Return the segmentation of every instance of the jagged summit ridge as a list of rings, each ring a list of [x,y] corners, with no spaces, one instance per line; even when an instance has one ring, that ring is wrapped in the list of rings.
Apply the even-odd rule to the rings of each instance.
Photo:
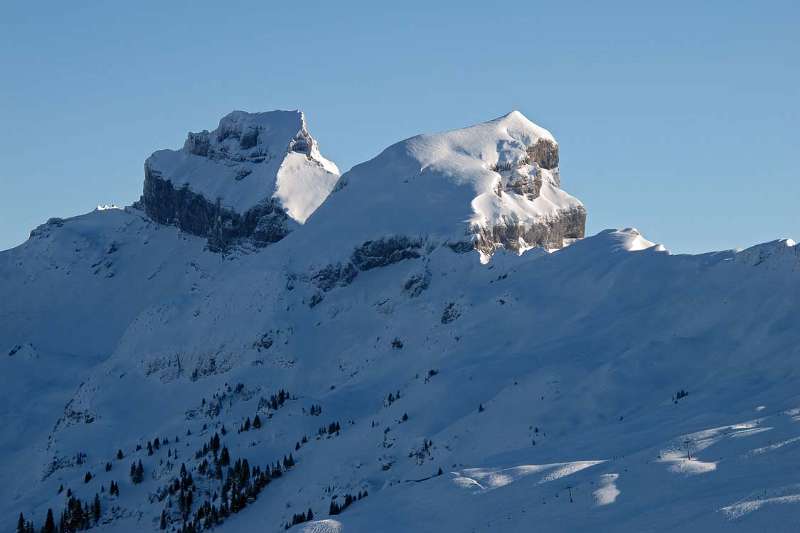
[[[209,237],[211,243],[223,246],[237,239],[248,237],[261,244],[281,240],[297,224],[302,224],[326,198],[339,178],[339,168],[320,154],[318,144],[308,131],[303,113],[299,111],[276,111],[257,113],[235,111],[222,118],[215,130],[189,133],[182,150],[159,150],[145,161],[145,180],[141,203],[148,215],[157,222],[177,225],[189,233]]]
[[[339,191],[328,199],[306,229],[306,238],[313,238],[323,246],[334,246],[340,235],[346,235],[357,244],[393,235],[448,244],[460,250],[477,249],[485,262],[498,248],[520,253],[532,247],[561,248],[567,240],[584,237],[586,212],[581,202],[561,189],[558,144],[550,132],[527,119],[521,112],[514,111],[499,118],[473,126],[441,133],[419,135],[392,145],[372,160],[358,165],[343,175],[338,186]]]

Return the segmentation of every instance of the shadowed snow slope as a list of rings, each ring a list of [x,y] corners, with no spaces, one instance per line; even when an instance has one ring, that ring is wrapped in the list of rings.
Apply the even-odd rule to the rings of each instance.
[[[521,255],[485,248],[442,246],[472,238],[470,227],[534,219],[580,205],[572,199],[540,205],[535,180],[525,183],[512,173],[530,165],[557,194],[557,153],[549,135],[516,113],[478,127],[403,141],[343,176],[346,183],[303,225],[268,247],[232,246],[224,255],[209,250],[206,239],[154,221],[140,208],[108,209],[39,226],[25,244],[0,254],[0,527],[12,531],[20,511],[40,528],[49,507],[58,518],[67,503],[67,489],[84,502],[101,501],[99,529],[118,532],[158,530],[162,515],[169,531],[191,520],[197,530],[218,519],[217,531],[279,531],[298,514],[312,510],[314,518],[289,530],[314,532],[615,531],[791,531],[800,518],[800,490],[794,466],[800,459],[800,335],[800,248],[789,241],[775,241],[746,250],[674,256],[633,229],[603,231],[549,254],[537,248]],[[141,482],[131,475],[132,462],[144,466]],[[477,260],[494,251],[489,265]],[[120,494],[108,493],[113,480]]]

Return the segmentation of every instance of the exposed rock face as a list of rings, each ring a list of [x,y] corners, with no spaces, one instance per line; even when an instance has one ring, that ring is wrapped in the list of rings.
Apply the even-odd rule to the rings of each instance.
[[[421,242],[404,236],[393,236],[378,240],[365,242],[354,251],[352,255],[352,262],[358,270],[364,271],[379,267],[386,266],[407,259],[417,258],[420,257],[419,250],[421,247]]]
[[[154,153],[145,163],[145,180],[140,205],[155,222],[175,225],[188,233],[209,238],[210,249],[221,250],[242,239],[247,239],[258,245],[273,243],[283,238],[298,224],[302,224],[329,194],[339,177],[338,168],[320,155],[316,142],[309,133],[302,113],[281,111],[253,114],[236,111],[221,119],[217,130],[189,133],[183,148],[177,151],[163,150]]]
[[[536,163],[539,167],[550,170],[557,168],[559,164],[559,158],[558,145],[547,139],[540,139],[535,143],[526,149],[530,162]]]
[[[175,225],[188,233],[208,238],[209,248],[216,251],[222,251],[242,238],[251,238],[254,243],[261,245],[277,242],[289,233],[290,220],[285,211],[274,199],[265,200],[262,204],[250,209],[243,214],[222,207],[220,201],[211,202],[203,196],[192,191],[185,185],[177,189],[169,181],[162,179],[159,172],[146,166],[144,188],[140,203],[150,218],[159,223]]]
[[[422,241],[402,236],[390,236],[381,239],[365,242],[356,248],[351,255],[349,261],[344,263],[330,264],[313,274],[311,278],[317,287],[326,292],[336,287],[349,285],[356,277],[359,271],[366,271],[376,268],[387,266],[404,260],[419,258],[421,255]]]
[[[536,246],[554,249],[562,248],[565,242],[572,239],[583,238],[585,234],[586,210],[579,202],[575,201],[553,210],[548,215],[539,217],[531,221],[522,221],[513,216],[507,216],[499,223],[472,226],[471,230],[474,236],[475,248],[485,257],[491,256],[497,249],[504,248],[519,253]],[[495,169],[501,177],[495,192],[500,198],[504,194],[518,195],[533,203],[542,196],[544,186],[548,195],[555,191],[560,192],[559,154],[558,143],[546,138],[540,138],[525,149],[526,156],[517,163],[508,163]]]
[[[502,194],[503,191],[524,196],[529,200],[533,200],[540,195],[542,184],[542,178],[535,173],[531,174],[521,172],[516,167],[508,171],[503,187],[498,189],[498,195]]]
[[[532,225],[526,225],[513,222],[503,225],[496,225],[488,227],[475,226],[475,248],[484,255],[489,256],[501,247],[520,253],[534,246],[539,246],[550,249],[562,248],[567,240],[585,237],[586,209],[580,206],[559,213],[557,217],[543,219]]]
[[[311,279],[317,287],[324,291],[329,291],[338,286],[348,286],[356,277],[359,273],[350,261],[344,264],[339,263],[328,265],[313,274]]]
[[[557,144],[547,139],[539,139],[536,143],[526,149],[527,157],[522,160],[518,166],[508,165],[503,169],[498,169],[501,173],[506,171],[504,190],[526,196],[529,200],[533,200],[539,196],[543,181],[542,173],[535,170],[540,169],[551,171],[547,176],[552,184],[556,187],[560,187],[560,176],[558,171],[559,153]],[[521,170],[531,170],[527,167],[532,167],[534,172],[525,172]]]

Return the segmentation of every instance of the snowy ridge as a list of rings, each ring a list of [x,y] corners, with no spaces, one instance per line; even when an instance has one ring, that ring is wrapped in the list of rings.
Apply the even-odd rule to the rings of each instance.
[[[782,266],[796,270],[800,270],[800,249],[792,239],[782,239],[757,245],[742,251],[736,257],[737,261],[753,266],[758,266],[765,263],[774,268]]]

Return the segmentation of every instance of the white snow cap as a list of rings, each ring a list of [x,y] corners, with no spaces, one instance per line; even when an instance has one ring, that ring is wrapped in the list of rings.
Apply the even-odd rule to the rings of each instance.
[[[458,185],[468,185],[476,192],[471,204],[473,212],[469,220],[472,224],[484,226],[504,223],[510,220],[521,223],[532,223],[556,214],[558,210],[583,205],[578,200],[560,189],[560,180],[557,167],[553,169],[534,168],[529,161],[528,148],[543,140],[557,146],[556,140],[549,131],[533,123],[519,111],[515,110],[497,119],[470,127],[445,133],[419,136],[408,141],[409,148],[424,170],[436,170]],[[537,174],[544,182],[539,196],[532,200],[517,194],[496,194],[496,190],[503,183],[502,169],[511,169],[520,174]]]
[[[222,118],[216,130],[189,134],[182,150],[159,150],[146,161],[146,166],[159,172],[161,178],[171,182],[175,188],[185,186],[213,202],[219,199],[223,207],[242,213],[271,198],[277,198],[294,221],[303,223],[327,197],[339,178],[339,171],[336,165],[321,155],[317,143],[308,132],[304,114],[298,110],[255,113],[235,111]]]

